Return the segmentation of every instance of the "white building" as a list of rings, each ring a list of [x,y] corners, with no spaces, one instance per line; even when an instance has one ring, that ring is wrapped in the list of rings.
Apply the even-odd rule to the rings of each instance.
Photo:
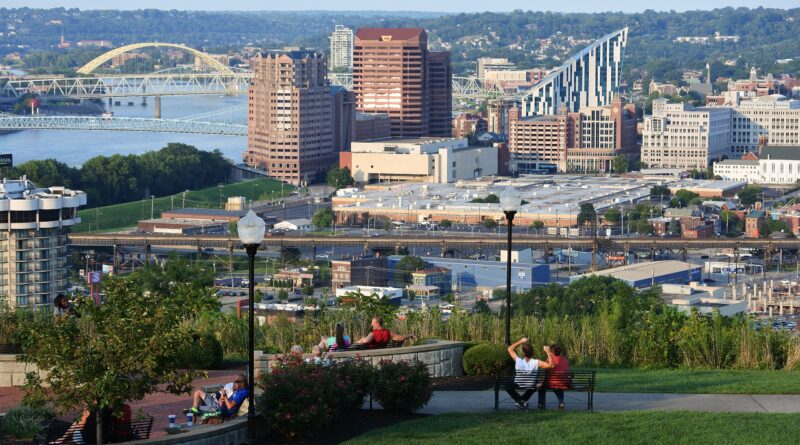
[[[81,222],[76,210],[87,203],[86,193],[61,187],[39,188],[24,178],[17,180],[4,180],[0,187],[0,305],[5,304],[11,307],[31,307],[51,304],[58,293],[67,290],[67,234],[72,226]]]
[[[336,289],[335,296],[338,298],[350,293],[359,293],[366,296],[376,295],[380,298],[385,297],[390,300],[399,299],[403,296],[403,288],[388,287],[362,286],[355,285],[353,286],[349,286]]]
[[[353,50],[354,42],[352,29],[346,27],[341,25],[336,25],[335,30],[330,37],[330,53],[329,66],[331,69],[342,68],[352,69],[353,65]]]
[[[641,160],[650,167],[662,168],[705,169],[711,162],[731,156],[731,123],[732,109],[707,107],[696,108],[687,103],[669,104],[665,98],[653,100],[652,116],[645,116],[642,137]]]
[[[793,184],[800,181],[800,146],[764,146],[757,160],[725,160],[714,164],[713,170],[715,175],[720,175],[724,180],[744,181],[759,184]]]
[[[350,152],[340,153],[341,165],[348,166],[356,183],[405,182],[448,183],[464,179],[473,179],[483,176],[496,175],[498,170],[498,154],[497,147],[470,147],[466,138],[429,138],[408,138],[407,139],[393,138],[363,142],[353,142]]]
[[[515,64],[511,62],[506,58],[477,58],[477,76],[478,80],[483,81],[485,78],[485,73],[488,71],[492,72],[503,71],[509,71],[517,69]]]
[[[276,223],[273,227],[274,230],[287,231],[307,231],[311,229],[311,221],[306,218],[300,218],[298,219],[292,219],[283,221]]]
[[[522,98],[522,116],[553,115],[562,110],[577,112],[582,108],[610,105],[613,97],[619,92],[621,75],[622,58],[627,42],[628,27],[626,27],[603,37],[569,58],[563,65],[549,73]]]
[[[765,139],[770,146],[800,146],[800,100],[788,100],[783,96],[777,95],[758,97],[751,100],[740,102],[734,109],[733,113],[731,143],[732,152],[734,157],[740,157],[747,152],[756,152],[760,143]]]

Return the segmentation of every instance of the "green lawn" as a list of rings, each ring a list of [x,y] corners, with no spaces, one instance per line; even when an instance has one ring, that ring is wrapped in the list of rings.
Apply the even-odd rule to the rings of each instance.
[[[383,444],[520,444],[537,443],[560,444],[733,444],[783,444],[796,443],[800,430],[800,414],[758,414],[683,412],[654,412],[650,411],[605,413],[601,412],[585,412],[531,411],[466,414],[445,414],[401,423],[385,428],[374,430],[345,443],[350,444]]]
[[[186,193],[185,198],[183,193],[153,199],[152,208],[153,217],[159,217],[161,212],[184,207],[193,207],[218,209],[223,208],[228,196],[243,196],[250,200],[254,195],[258,199],[271,199],[274,191],[275,199],[279,198],[281,190],[281,182],[270,179],[258,179],[223,185],[220,190],[217,186]],[[78,211],[83,221],[72,230],[75,232],[108,231],[118,230],[135,226],[138,220],[151,218],[151,204],[150,199]],[[293,186],[283,185],[284,196],[293,190]]]
[[[654,393],[700,393],[723,394],[800,394],[800,372],[765,370],[701,370],[679,369],[640,370],[634,369],[597,369],[597,392]]]

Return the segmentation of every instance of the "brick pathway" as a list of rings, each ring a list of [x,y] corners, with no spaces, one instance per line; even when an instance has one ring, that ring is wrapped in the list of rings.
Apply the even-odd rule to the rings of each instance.
[[[168,415],[173,414],[177,415],[180,422],[185,422],[181,410],[191,406],[191,395],[176,396],[172,394],[156,393],[149,395],[139,402],[132,404],[134,414],[140,409],[145,413],[154,417],[153,431],[151,437],[160,437],[166,435],[164,431],[168,422]],[[193,382],[196,389],[201,389],[203,385],[216,384],[223,384],[233,381],[235,376],[241,371],[231,370],[223,371],[208,371],[208,379],[198,379]],[[4,412],[8,409],[18,405],[23,396],[23,392],[18,388],[0,388],[0,412]]]

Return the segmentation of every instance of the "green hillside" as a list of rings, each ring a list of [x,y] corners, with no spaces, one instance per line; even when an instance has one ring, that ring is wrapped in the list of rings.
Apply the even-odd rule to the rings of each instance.
[[[282,189],[281,182],[270,179],[257,179],[187,192],[164,197],[157,197],[152,200],[152,215],[156,218],[160,216],[161,212],[184,207],[192,207],[222,209],[229,196],[243,196],[250,200],[254,197],[259,200],[279,198]],[[113,231],[135,226],[138,220],[151,218],[151,200],[137,201],[78,211],[83,221],[74,228],[73,232]],[[295,188],[288,185],[283,185],[284,196],[288,194]]]

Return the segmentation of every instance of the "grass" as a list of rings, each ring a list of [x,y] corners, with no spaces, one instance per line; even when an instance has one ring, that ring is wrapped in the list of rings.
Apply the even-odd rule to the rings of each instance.
[[[625,444],[721,444],[794,443],[800,432],[800,414],[720,413],[685,412],[576,412],[535,411],[463,414],[445,414],[401,423],[388,427],[371,431],[345,443],[353,445],[364,444],[436,444],[447,443],[470,444],[514,444],[537,443],[560,444],[591,444],[602,443]]]
[[[656,369],[652,370],[634,369],[598,369],[597,380],[597,392],[649,393],[729,394],[800,394],[800,372],[773,370],[704,370],[682,369]]]
[[[152,204],[152,213],[155,218],[159,217],[161,212],[184,207],[184,202],[186,207],[193,207],[217,209],[223,208],[229,196],[243,196],[250,200],[253,196],[257,196],[257,200],[271,199],[274,191],[275,198],[280,197],[281,187],[281,182],[270,179],[257,179],[223,185],[221,189],[216,186],[189,192],[184,196],[183,192],[168,196],[154,198]],[[151,214],[151,200],[141,200],[132,202],[82,210],[78,212],[83,221],[74,227],[73,232],[83,232],[98,231],[103,232],[119,230],[135,226],[138,221],[144,219],[149,219]],[[284,184],[283,189],[284,195],[288,195],[294,188]]]

